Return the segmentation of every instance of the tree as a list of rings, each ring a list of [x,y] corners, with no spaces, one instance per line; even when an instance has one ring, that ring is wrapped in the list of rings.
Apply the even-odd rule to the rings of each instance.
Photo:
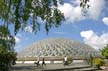
[[[0,26],[0,70],[5,71],[9,71],[9,69],[11,66],[11,64],[15,62],[16,58],[16,54],[14,50],[15,42],[15,40],[13,36],[12,36],[7,28],[3,26]]]
[[[5,26],[0,26],[0,47],[5,47],[2,49],[5,49],[5,51],[14,51],[14,48],[13,48],[15,45],[15,39],[14,38],[9,31],[8,28],[4,27]]]
[[[63,0],[0,0],[0,17],[4,22],[4,24],[3,25],[7,27],[11,24],[14,24],[14,31],[15,35],[17,33],[19,29],[24,30],[24,28],[28,26],[28,25],[32,27],[32,32],[36,32],[40,30],[40,22],[38,22],[38,20],[40,17],[43,22],[44,20],[44,23],[45,27],[47,33],[51,27],[56,27],[60,26],[62,21],[65,20],[64,17],[63,13],[60,12],[60,10],[58,10],[58,3],[63,4]],[[82,11],[85,13],[87,12],[86,9],[89,8],[88,2],[90,1],[88,0],[79,0],[81,1],[80,6],[82,7]]]
[[[29,25],[34,29],[31,31],[36,32],[40,29],[40,22],[39,24],[38,20],[40,17],[45,23],[45,28],[47,32],[48,32],[50,28],[54,26],[57,27],[60,25],[61,25],[61,21],[64,20],[64,16],[63,15],[57,7],[59,5],[56,3],[60,2],[58,3],[62,3],[62,0],[58,1],[59,0],[0,0],[0,17],[4,22],[4,26],[7,26],[8,27],[10,23],[14,24],[14,28],[15,26],[14,30],[15,34],[17,33],[19,29],[23,29],[27,26]]]
[[[105,56],[108,60],[108,43],[106,47],[104,47],[104,48],[101,52],[103,56]]]

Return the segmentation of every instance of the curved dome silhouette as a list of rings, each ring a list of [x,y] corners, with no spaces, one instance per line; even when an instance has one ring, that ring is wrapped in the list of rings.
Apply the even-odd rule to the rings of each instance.
[[[95,49],[83,43],[77,41],[64,38],[48,38],[50,39],[45,39],[38,42],[34,43],[26,48],[22,51],[19,53],[18,52],[18,57],[30,57],[45,56],[85,56],[83,57],[87,56],[91,56],[90,55],[96,56],[98,53]]]

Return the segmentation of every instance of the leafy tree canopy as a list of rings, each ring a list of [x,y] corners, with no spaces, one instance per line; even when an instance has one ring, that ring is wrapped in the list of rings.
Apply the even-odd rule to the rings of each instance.
[[[30,25],[32,28],[33,29],[32,32],[37,32],[40,28],[40,22],[38,22],[38,18],[41,18],[44,23],[46,31],[48,32],[50,28],[54,26],[55,27],[59,27],[57,26],[61,25],[61,21],[65,20],[64,19],[64,16],[57,7],[58,7],[58,3],[63,4],[63,0],[0,0],[0,20],[1,18],[4,23],[3,25],[7,27],[10,25],[8,24],[14,24],[14,32],[16,34],[20,28],[21,29],[23,30],[26,26]],[[90,8],[88,7],[90,6],[86,3],[90,1],[88,0],[79,0],[81,1],[80,6],[84,9]],[[85,12],[86,12],[86,10],[82,10]]]
[[[3,26],[0,26],[0,48],[2,48],[4,50],[10,51],[14,51],[14,48],[13,48],[15,45],[15,40],[13,36],[12,37],[8,29]]]
[[[20,28],[23,29],[27,26],[30,25],[32,26],[33,30],[31,31],[36,32],[38,31],[40,27],[40,23],[37,21],[39,17],[40,18],[45,22],[45,28],[47,32],[48,32],[51,27],[53,26],[58,27],[61,23],[62,20],[64,20],[64,16],[63,15],[57,7],[59,5],[56,3],[60,2],[58,3],[62,3],[62,0],[58,1],[59,0],[0,0],[0,20],[1,18],[4,22],[4,26],[7,26],[8,27],[10,23],[14,24],[14,28],[15,26],[14,30],[15,34],[17,33]]]

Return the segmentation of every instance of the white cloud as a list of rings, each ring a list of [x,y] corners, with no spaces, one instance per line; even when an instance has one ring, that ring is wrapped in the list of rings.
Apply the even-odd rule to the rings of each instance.
[[[90,0],[90,4],[89,2],[90,6],[90,9],[89,10],[90,14],[90,18],[97,19],[100,15],[104,6],[104,0]]]
[[[96,33],[91,30],[87,30],[89,31],[83,31],[80,33],[81,37],[83,37],[84,42],[89,45],[96,49],[101,49],[106,46],[107,43],[108,45],[108,33],[104,33],[101,35],[100,36],[96,34]]]
[[[104,17],[102,20],[105,25],[108,25],[108,17]]]
[[[15,42],[18,43],[22,40],[18,37],[16,36],[13,38],[15,38]]]
[[[24,31],[32,33],[32,29],[33,30],[31,26],[28,26],[24,28]]]
[[[64,12],[64,15],[67,21],[71,22],[78,21],[83,17],[81,12],[81,8],[78,6],[79,7],[74,7],[70,4],[68,3],[64,3],[64,5],[59,6],[59,10],[60,9],[63,14]]]
[[[92,38],[90,37],[94,36],[94,32],[91,30],[87,31],[83,31],[80,33],[82,37],[85,37],[87,39]]]
[[[71,3],[64,3],[64,5],[59,5],[58,9],[63,13],[64,13],[64,15],[67,21],[71,22],[78,21],[85,19],[85,18],[82,14],[81,8],[80,5],[80,0],[76,0],[72,1],[72,5]],[[97,19],[100,15],[102,11],[104,4],[104,0],[97,0],[99,1],[95,0],[90,0],[89,5],[90,3],[90,7],[88,11],[89,17],[85,17],[88,18],[93,19]],[[75,5],[76,5],[76,6],[75,7]]]

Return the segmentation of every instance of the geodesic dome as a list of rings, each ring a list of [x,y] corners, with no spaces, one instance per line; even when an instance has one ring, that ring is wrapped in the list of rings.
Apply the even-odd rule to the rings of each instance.
[[[90,55],[96,56],[98,53],[95,49],[85,44],[71,39],[61,38],[48,38],[50,39],[45,39],[38,42],[34,43],[23,50],[22,51],[18,53],[18,57],[31,57],[46,56],[85,56],[83,57],[87,56],[91,56]]]

